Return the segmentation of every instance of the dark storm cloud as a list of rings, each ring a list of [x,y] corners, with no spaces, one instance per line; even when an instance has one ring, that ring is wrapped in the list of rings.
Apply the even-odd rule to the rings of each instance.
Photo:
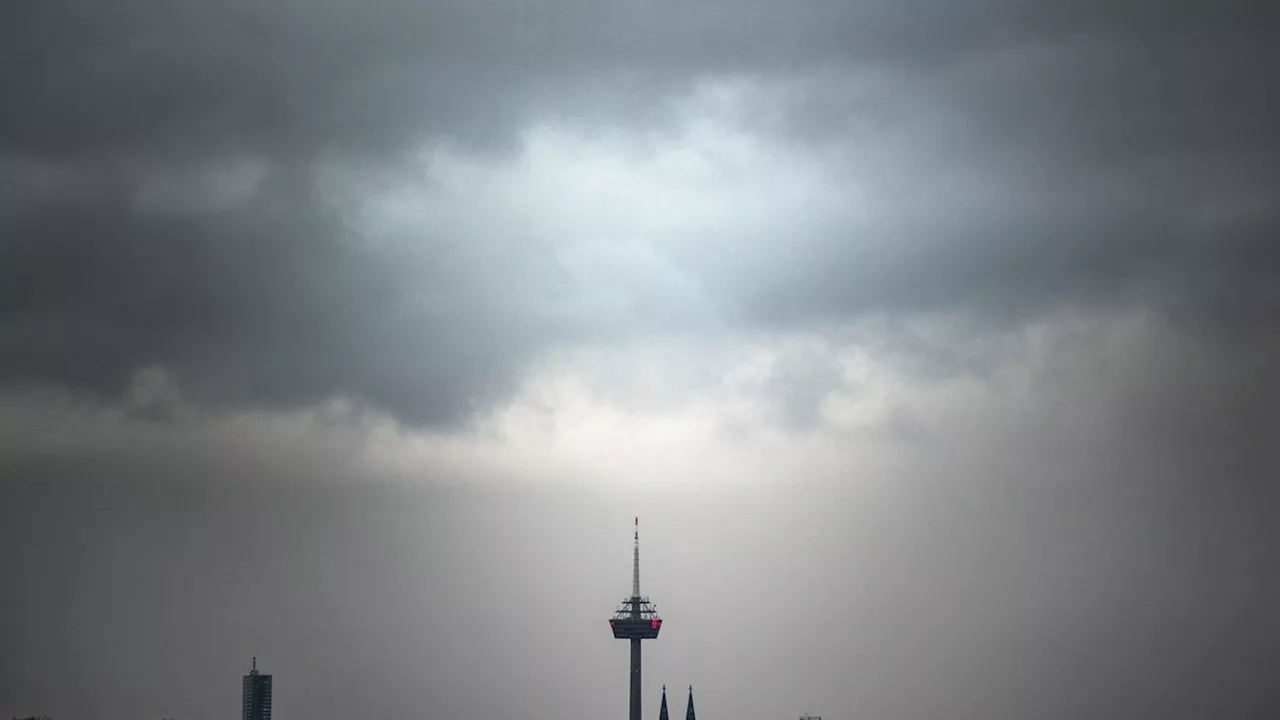
[[[820,3],[801,13],[762,3],[616,3],[610,4],[477,2],[414,3],[390,0],[359,8],[336,2],[157,2],[134,0],[112,4],[24,1],[6,8],[4,84],[14,99],[0,116],[0,137],[18,151],[55,154],[220,149],[229,144],[268,153],[398,148],[406,136],[426,132],[458,133],[482,141],[485,128],[507,135],[519,125],[511,104],[529,100],[521,91],[563,89],[563,82],[630,73],[671,80],[700,70],[745,71],[846,53],[903,59],[981,40],[983,27],[976,12],[957,25],[954,12],[939,13],[921,25],[909,24],[903,11],[848,11]]]
[[[731,251],[728,266],[697,268],[705,287],[745,325],[787,326],[876,312],[965,311],[1003,325],[1025,321],[1061,303],[1167,302],[1189,316],[1254,328],[1275,318],[1275,175],[1277,104],[1264,89],[1272,52],[1261,29],[1274,12],[1262,4],[1057,4],[815,3],[800,7],[754,2],[570,4],[542,3],[130,2],[32,2],[6,4],[0,31],[0,174],[7,189],[0,229],[0,380],[64,385],[107,398],[124,391],[137,370],[166,367],[184,390],[207,404],[290,406],[348,394],[416,423],[457,423],[471,408],[503,395],[522,363],[551,342],[603,332],[529,310],[559,292],[574,301],[575,289],[561,287],[549,245],[524,238],[516,227],[481,261],[431,237],[413,257],[362,244],[338,204],[316,189],[309,171],[328,161],[373,168],[390,165],[423,138],[452,137],[475,152],[509,152],[522,129],[545,114],[611,125],[665,124],[660,100],[700,75],[792,76],[816,69],[882,73],[885,80],[863,104],[801,104],[782,124],[801,143],[843,137],[866,115],[880,131],[899,131],[918,149],[883,180],[887,213],[867,227],[835,229],[814,240],[777,240],[765,259]],[[145,189],[175,184],[158,167],[198,176],[229,157],[259,158],[269,169],[264,186],[215,210],[169,198],[158,212],[139,200]],[[952,189],[940,177],[970,187],[988,184],[1006,197],[967,205],[944,203]],[[874,147],[879,136],[862,128],[858,141]]]
[[[1040,316],[1048,306],[1065,303],[1170,302],[1177,312],[1204,313],[1216,322],[1271,322],[1280,310],[1273,289],[1280,279],[1267,269],[1280,266],[1280,246],[1269,240],[1280,228],[1275,209],[1279,201],[1280,101],[1262,89],[1276,53],[1257,27],[1273,27],[1277,18],[1222,8],[1201,12],[1163,3],[1138,13],[1123,7],[1089,13],[1045,10],[1060,26],[1031,35],[1011,34],[987,47],[972,48],[948,66],[901,73],[902,86],[878,90],[823,120],[822,136],[849,133],[867,146],[856,157],[869,161],[874,202],[887,211],[868,226],[834,230],[800,254],[808,260],[785,264],[752,300],[761,317],[788,325],[816,315],[833,317],[853,311],[967,310],[1002,323]],[[876,159],[876,133],[858,134],[858,119],[871,115],[878,130],[896,129],[913,150],[887,166]],[[794,119],[800,132],[811,129],[802,107]]]
[[[12,152],[54,156],[122,153],[219,153],[234,148],[268,154],[400,150],[407,139],[427,134],[458,134],[473,140],[513,133],[524,120],[520,105],[534,101],[554,110],[555,103],[529,93],[619,83],[609,99],[615,106],[638,92],[641,105],[698,72],[771,73],[842,61],[907,71],[916,82],[933,78],[949,83],[954,73],[1000,70],[980,61],[1005,60],[1005,74],[994,73],[978,87],[955,85],[983,124],[1008,141],[1015,132],[1037,144],[1083,132],[1110,139],[1106,152],[1140,148],[1143,138],[1157,148],[1265,134],[1277,107],[1262,91],[1270,49],[1261,30],[1272,11],[1261,4],[1144,3],[1023,5],[996,0],[942,7],[932,3],[809,3],[785,8],[762,2],[576,4],[378,2],[358,9],[338,2],[160,2],[133,0],[109,4],[23,0],[5,9],[3,85],[10,101],[0,115],[0,139]],[[1034,68],[1043,54],[1064,53],[1062,64]],[[623,107],[608,120],[623,121],[637,108]],[[1007,71],[1029,62],[1029,71],[1010,76]],[[644,77],[659,82],[645,93]]]
[[[6,263],[0,266],[0,301],[6,316],[0,331],[0,373],[7,377],[68,386],[111,400],[127,390],[135,373],[150,364],[167,368],[190,398],[207,405],[288,407],[342,395],[390,409],[409,422],[433,424],[466,416],[468,395],[504,389],[503,367],[521,355],[527,328],[508,328],[501,336],[466,327],[469,321],[494,329],[503,324],[474,288],[460,287],[452,272],[475,272],[442,250],[434,268],[415,265],[409,278],[393,258],[361,252],[342,232],[343,220],[314,193],[287,179],[260,199],[234,211],[195,215],[140,214],[125,189],[105,178],[69,201],[15,213],[4,222]],[[448,303],[433,306],[414,302],[425,289],[453,296]]]
[[[1027,6],[995,0],[959,5],[809,3],[782,8],[771,3],[618,3],[614,4],[426,3],[386,0],[358,9],[342,3],[274,0],[267,3],[128,0],[111,4],[23,1],[5,8],[3,80],[6,96],[0,131],[6,150],[43,156],[222,152],[231,149],[309,157],[321,151],[399,151],[410,137],[454,134],[475,142],[512,135],[525,121],[522,106],[536,101],[541,110],[589,111],[591,105],[612,104],[611,122],[622,122],[642,106],[697,73],[774,73],[833,62],[901,71],[914,83],[940,82],[945,108],[990,135],[980,148],[991,152],[1013,143],[1040,152],[1057,145],[1104,162],[1134,152],[1201,150],[1270,138],[1277,104],[1263,91],[1271,52],[1262,29],[1276,12],[1262,4],[1058,4]],[[568,109],[552,98],[585,85],[609,97]]]

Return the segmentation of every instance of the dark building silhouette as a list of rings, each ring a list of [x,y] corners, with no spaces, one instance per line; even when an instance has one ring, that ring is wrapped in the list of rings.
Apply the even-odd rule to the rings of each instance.
[[[690,684],[686,716],[686,720],[696,720],[692,687]]]
[[[662,693],[659,720],[669,720],[668,706],[666,692],[666,687],[665,683],[662,687]]]
[[[633,563],[633,586],[631,596],[623,600],[610,623],[615,639],[626,639],[630,641],[630,705],[629,720],[641,720],[641,641],[647,639],[656,639],[660,632],[662,620],[657,614],[656,607],[640,594],[639,569],[638,517],[635,524]]]
[[[242,720],[271,720],[272,714],[272,675],[259,673],[256,666],[256,657],[254,657],[251,672],[243,677],[242,692]]]

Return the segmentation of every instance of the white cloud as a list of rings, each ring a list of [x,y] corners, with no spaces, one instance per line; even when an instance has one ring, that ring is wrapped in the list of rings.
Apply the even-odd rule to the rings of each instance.
[[[507,297],[524,312],[581,324],[629,323],[652,317],[713,325],[731,320],[734,302],[721,291],[725,280],[749,283],[752,276],[769,277],[790,255],[839,228],[857,229],[873,212],[864,197],[861,178],[837,158],[842,148],[799,146],[758,126],[753,116],[764,110],[778,113],[803,100],[802,87],[764,85],[741,79],[696,84],[688,95],[671,99],[676,124],[662,131],[631,129],[591,130],[568,120],[539,124],[525,131],[519,153],[502,157],[472,155],[445,141],[425,147],[389,180],[374,183],[356,169],[331,166],[322,172],[324,186],[346,198],[359,236],[406,250],[433,254],[437,263],[443,252],[464,272],[494,286],[488,297]]]

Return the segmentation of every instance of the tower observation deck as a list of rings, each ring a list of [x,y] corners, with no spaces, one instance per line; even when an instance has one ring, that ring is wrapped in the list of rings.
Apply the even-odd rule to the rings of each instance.
[[[642,720],[641,711],[642,676],[641,671],[641,644],[643,640],[657,639],[661,629],[662,619],[648,597],[642,596],[640,592],[639,567],[638,516],[635,521],[633,560],[633,582],[631,595],[623,600],[609,623],[616,639],[630,640],[630,705],[629,720]]]

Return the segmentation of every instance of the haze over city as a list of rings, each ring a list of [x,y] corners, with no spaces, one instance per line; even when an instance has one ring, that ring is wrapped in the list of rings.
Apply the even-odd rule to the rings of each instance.
[[[0,5],[0,597],[0,717],[198,720],[235,717],[251,658],[272,677],[275,718],[624,718],[629,654],[607,623],[632,588],[633,521],[640,516],[642,589],[662,611],[662,637],[644,642],[644,718],[656,718],[663,683],[678,718],[692,684],[701,720],[1111,719],[1280,717],[1280,525],[1276,524],[1280,392],[1280,97],[1273,93],[1278,9],[1257,2],[764,0],[222,0],[8,0]]]

